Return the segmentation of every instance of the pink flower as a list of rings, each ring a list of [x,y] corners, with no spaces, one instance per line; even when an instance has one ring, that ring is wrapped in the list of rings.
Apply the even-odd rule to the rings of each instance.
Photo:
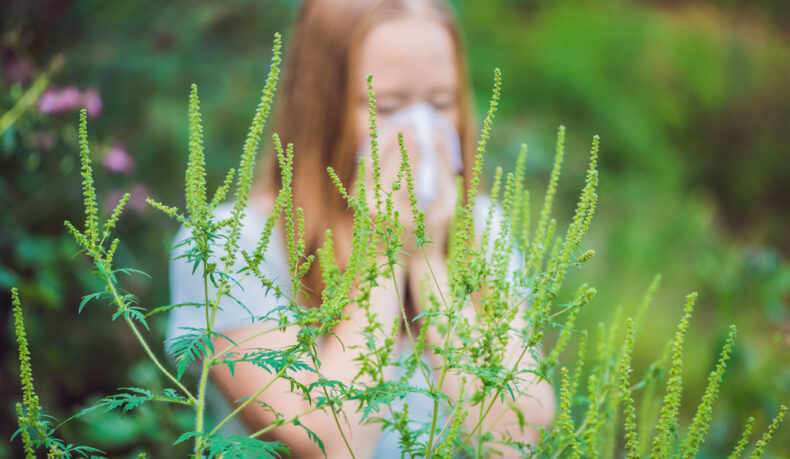
[[[125,208],[126,210],[139,213],[147,210],[148,206],[146,199],[150,194],[148,188],[143,184],[136,184],[130,192],[130,197]],[[105,195],[104,201],[105,207],[109,213],[111,212],[119,202],[125,192],[116,189],[111,191]]]
[[[103,108],[103,103],[101,98],[98,92],[95,88],[87,88],[82,94],[82,104],[87,111],[87,113],[90,117],[95,118],[101,115]]]
[[[103,108],[103,103],[98,91],[94,88],[90,88],[84,91],[80,91],[76,86],[70,86],[60,89],[52,85],[40,96],[37,105],[38,112],[42,114],[59,114],[77,109],[83,107],[87,110],[89,116],[94,117],[100,116]]]
[[[59,106],[59,93],[57,89],[50,87],[40,96],[37,105],[37,109],[39,113],[44,114],[55,113]]]
[[[122,197],[124,193],[121,191],[116,189],[109,192],[104,195],[104,201],[105,209],[107,209],[107,212],[111,212],[119,202]]]
[[[143,184],[136,184],[132,189],[130,193],[130,198],[127,204],[129,209],[134,211],[139,212],[145,211],[148,207],[146,200],[150,193],[146,186]]]
[[[128,175],[134,170],[135,164],[135,159],[128,154],[124,144],[119,142],[113,146],[104,160],[104,165],[105,169],[112,173],[122,173]]]
[[[79,107],[82,97],[81,93],[76,86],[68,86],[70,87],[63,88],[58,96],[59,112],[71,111]]]
[[[76,109],[82,100],[82,95],[77,87],[71,86],[61,89],[54,87],[48,88],[40,97],[37,106],[39,113],[46,114],[57,114]]]

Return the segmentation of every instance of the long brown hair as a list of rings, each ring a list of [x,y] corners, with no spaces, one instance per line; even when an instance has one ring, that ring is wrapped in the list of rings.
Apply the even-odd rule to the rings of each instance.
[[[343,266],[349,257],[352,221],[348,206],[329,179],[326,168],[331,166],[346,186],[353,184],[357,165],[356,154],[357,148],[352,113],[355,100],[354,90],[359,82],[352,81],[361,41],[375,25],[390,19],[419,16],[438,21],[448,29],[454,42],[459,80],[458,102],[462,120],[458,126],[463,160],[463,174],[466,184],[471,178],[473,159],[473,140],[472,113],[465,59],[460,35],[453,13],[445,0],[305,0],[292,30],[276,108],[275,129],[284,143],[294,143],[294,201],[305,213],[305,238],[307,255],[313,253],[323,244],[326,229],[331,228],[335,237],[335,248],[339,263]],[[273,154],[269,154],[263,164],[256,190],[274,195],[281,184],[280,172]],[[320,305],[320,293],[324,286],[318,267],[312,267],[303,281],[309,293],[307,305],[314,306]]]

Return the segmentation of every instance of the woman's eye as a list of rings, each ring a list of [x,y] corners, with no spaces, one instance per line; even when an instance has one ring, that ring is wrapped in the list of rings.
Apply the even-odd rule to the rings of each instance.
[[[383,117],[393,114],[405,106],[404,104],[407,102],[406,98],[398,94],[384,94],[377,98],[376,105],[377,114]]]
[[[455,108],[455,103],[453,102],[445,102],[443,103],[436,103],[432,104],[434,108],[438,111],[446,111]]]
[[[450,110],[456,107],[456,99],[454,95],[450,94],[439,94],[433,96],[430,101],[431,105],[438,111],[443,111]]]
[[[383,116],[388,116],[394,113],[398,110],[399,107],[388,105],[383,106],[381,105],[377,105],[376,110],[378,115]]]

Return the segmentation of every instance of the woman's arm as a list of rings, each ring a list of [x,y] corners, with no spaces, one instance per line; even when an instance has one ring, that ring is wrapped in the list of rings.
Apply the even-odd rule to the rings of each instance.
[[[422,302],[426,296],[421,290],[423,286],[431,289],[442,302],[442,297],[450,301],[448,285],[447,261],[443,244],[434,244],[425,248],[424,254],[421,247],[412,257],[408,267],[410,288],[418,302],[418,310],[422,310]],[[515,403],[524,415],[527,426],[535,426],[549,427],[553,421],[556,409],[554,392],[549,382],[523,378],[519,387],[526,388],[525,393],[518,397]],[[516,440],[534,443],[537,439],[537,430],[532,427],[527,427],[524,431],[520,431],[517,415],[507,404],[496,401],[482,423],[480,432],[494,431],[500,434],[507,432]],[[508,344],[503,365],[513,368],[523,348],[520,340],[513,332]],[[452,371],[447,371],[441,390],[453,399],[458,399],[460,390],[460,376]],[[469,414],[466,421],[467,430],[471,430],[480,420],[480,410],[472,409]],[[432,344],[440,346],[444,344],[446,336],[439,336],[434,328],[428,332],[428,339]],[[536,363],[528,351],[519,364],[520,369],[534,368]],[[518,457],[518,452],[510,448],[494,446],[506,457]],[[468,304],[463,314],[475,314],[473,307]],[[436,368],[441,368],[442,364],[440,355],[434,358]],[[522,324],[514,323],[510,329],[519,329]],[[517,321],[524,321],[519,313]],[[477,388],[467,388],[467,393]]]
[[[211,378],[230,402],[256,394],[264,385],[271,384],[258,400],[287,419],[300,415],[299,422],[311,430],[323,441],[327,457],[348,457],[347,448],[329,409],[311,411],[313,406],[292,390],[288,381],[283,379],[272,380],[273,375],[261,368],[248,363],[236,365],[234,377],[226,366],[219,366],[212,369]],[[353,304],[348,312],[350,319],[341,321],[333,331],[338,338],[330,337],[322,341],[318,348],[321,376],[331,380],[340,380],[347,384],[358,371],[354,359],[359,353],[358,347],[366,347],[367,340],[360,332],[366,323],[365,312]],[[338,415],[340,425],[353,452],[359,458],[371,457],[380,437],[380,427],[375,424],[360,425],[361,414],[356,412],[356,404],[349,403],[343,409],[343,414]],[[282,441],[290,448],[293,456],[303,458],[324,457],[316,444],[309,439],[304,429],[291,424],[279,426],[271,430],[263,438]],[[384,324],[392,324],[398,315],[396,290],[391,279],[371,291],[371,303],[379,315],[378,320]],[[264,334],[244,344],[245,348],[283,349],[296,343],[298,328],[293,325],[282,332],[276,331]],[[276,419],[272,412],[255,403],[251,403],[239,412],[242,420],[253,433],[273,424]],[[224,334],[236,342],[272,326],[263,324],[235,329]],[[292,375],[302,383],[308,385],[316,381],[317,377],[314,372],[302,371]],[[216,351],[221,352],[229,343],[220,337],[214,341]],[[404,271],[398,267],[395,280],[402,286],[405,279]],[[376,336],[378,346],[383,344],[384,334]],[[371,383],[363,376],[359,383]]]

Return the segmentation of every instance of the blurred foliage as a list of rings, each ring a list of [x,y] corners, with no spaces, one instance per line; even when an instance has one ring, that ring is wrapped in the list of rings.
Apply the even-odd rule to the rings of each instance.
[[[684,292],[700,290],[700,309],[692,324],[686,375],[686,411],[697,402],[729,323],[736,323],[741,332],[721,399],[714,409],[717,419],[705,448],[714,458],[724,454],[742,427],[743,417],[790,399],[790,370],[786,356],[790,346],[790,267],[787,262],[790,245],[786,229],[790,223],[790,88],[790,49],[785,2],[766,3],[764,9],[727,2],[670,3],[602,2],[462,2],[461,7],[474,81],[484,84],[489,68],[500,65],[505,76],[504,104],[509,126],[492,151],[513,157],[520,141],[530,142],[533,177],[543,181],[549,170],[551,139],[539,137],[561,122],[577,137],[569,139],[569,151],[582,155],[585,142],[595,132],[602,136],[600,209],[588,242],[599,251],[583,278],[601,291],[579,327],[593,329],[598,321],[607,321],[618,306],[632,314],[653,273],[663,273],[663,282],[647,328],[638,337],[634,365],[646,365],[652,353],[665,345],[661,337],[681,307]],[[566,203],[581,185],[580,171],[567,170]],[[785,439],[774,453],[790,454],[790,440]]]
[[[684,407],[695,406],[730,323],[738,324],[739,338],[714,414],[711,439],[702,448],[714,457],[731,447],[748,415],[757,416],[755,431],[762,430],[780,402],[790,400],[789,240],[785,234],[790,221],[790,87],[790,3],[783,1],[596,1],[491,0],[484,2],[455,2],[465,35],[473,81],[481,102],[486,98],[492,67],[501,67],[505,78],[503,114],[497,121],[488,166],[512,163],[521,141],[530,142],[529,171],[536,183],[545,183],[552,157],[552,138],[543,136],[562,122],[569,126],[568,152],[583,156],[593,133],[603,137],[600,209],[587,243],[598,252],[584,276],[600,293],[581,318],[586,329],[610,318],[618,306],[632,313],[655,272],[664,278],[647,327],[638,338],[633,362],[638,372],[663,347],[688,291],[701,291],[688,345]],[[221,172],[235,163],[265,75],[271,33],[288,29],[296,3],[283,0],[220,2],[121,2],[34,0],[2,4],[0,117],[19,104],[42,76],[51,80],[52,96],[76,89],[83,104],[92,89],[100,96],[102,108],[91,122],[92,154],[106,169],[97,175],[99,195],[117,199],[122,191],[133,191],[132,204],[122,218],[119,263],[152,273],[153,280],[141,280],[131,291],[153,303],[167,303],[167,252],[176,227],[138,203],[148,194],[167,202],[179,202],[181,177],[186,159],[186,103],[190,82],[200,84],[203,113],[213,120],[206,132],[210,182],[218,184]],[[62,221],[81,214],[76,142],[77,109],[47,110],[38,98],[0,136],[0,289],[18,285],[27,302],[26,317],[41,401],[59,417],[130,382],[155,387],[156,376],[124,329],[105,325],[109,310],[89,307],[75,320],[81,294],[96,290],[87,265],[63,230]],[[149,428],[152,412],[142,411],[123,424],[117,416],[97,413],[70,428],[74,435],[118,458],[144,450],[159,458],[156,445],[171,432]],[[0,456],[7,456],[13,416],[16,362],[8,323],[10,298],[3,293],[0,304],[3,309]],[[581,185],[580,161],[568,161],[560,205],[569,210]],[[790,437],[778,435],[771,450],[790,456]],[[173,431],[187,421],[174,412],[167,416]],[[115,161],[121,151],[133,160],[122,167]],[[161,337],[164,324],[158,322],[152,331]]]

